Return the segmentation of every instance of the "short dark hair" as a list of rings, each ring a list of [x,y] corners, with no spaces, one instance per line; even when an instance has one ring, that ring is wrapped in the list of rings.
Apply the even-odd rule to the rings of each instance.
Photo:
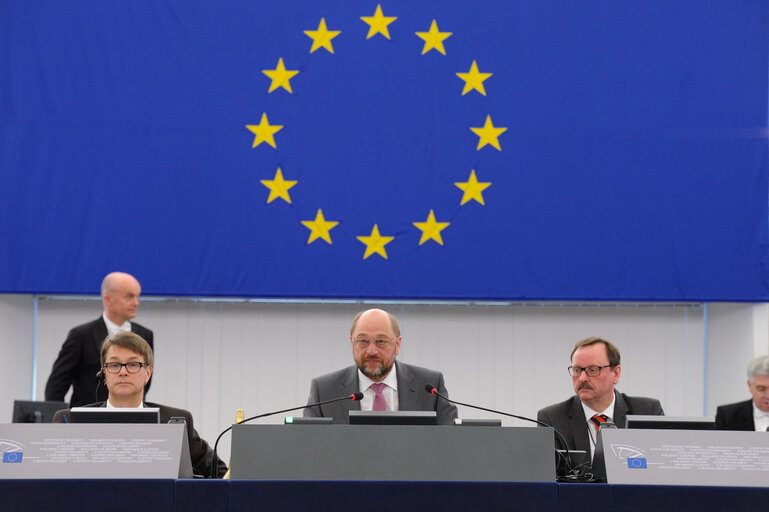
[[[607,340],[596,336],[592,336],[579,340],[575,345],[570,356],[570,361],[577,349],[587,346],[593,345],[601,342],[606,348],[607,355],[609,360],[609,365],[613,367],[620,365],[621,358],[619,350],[614,344]]]
[[[144,362],[149,366],[153,366],[153,353],[152,349],[146,341],[139,335],[130,331],[120,331],[116,333],[108,336],[105,340],[101,348],[100,356],[102,365],[104,365],[107,352],[113,346],[121,347],[132,351],[138,354],[144,358]]]

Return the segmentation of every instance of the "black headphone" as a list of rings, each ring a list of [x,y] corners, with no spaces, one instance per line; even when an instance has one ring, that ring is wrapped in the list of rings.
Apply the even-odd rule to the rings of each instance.
[[[106,383],[105,377],[102,369],[100,369],[96,374],[95,376],[97,380],[101,381]]]

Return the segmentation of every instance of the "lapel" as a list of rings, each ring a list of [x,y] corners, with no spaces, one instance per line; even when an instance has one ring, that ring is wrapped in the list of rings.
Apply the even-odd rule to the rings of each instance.
[[[92,330],[92,334],[94,346],[97,354],[98,355],[97,359],[100,359],[101,348],[103,343],[107,336],[107,328],[102,316],[93,324]]]
[[[626,418],[629,411],[629,407],[622,394],[615,390],[615,404],[613,421],[617,426],[619,428],[624,428],[626,424]]]
[[[405,364],[401,364],[395,361],[398,386],[398,399],[399,403],[398,408],[402,411],[414,411],[423,409],[419,405],[419,394],[414,385],[415,377],[409,366]]]
[[[741,408],[737,418],[737,425],[741,428],[748,429],[754,432],[755,428],[755,425],[753,417],[753,411],[752,400],[748,400],[745,404],[745,406]]]
[[[590,443],[587,423],[585,419],[585,414],[578,396],[574,396],[569,411],[569,429],[572,435],[570,442],[570,446],[577,450],[583,450],[590,454]]]
[[[338,393],[336,396],[340,396],[350,395],[359,391],[359,387],[357,371],[357,367],[353,365],[344,372],[338,383]],[[344,400],[330,405],[337,405],[340,415],[331,415],[335,417],[344,418],[346,423],[349,416],[349,411],[354,410],[360,410],[360,401]]]

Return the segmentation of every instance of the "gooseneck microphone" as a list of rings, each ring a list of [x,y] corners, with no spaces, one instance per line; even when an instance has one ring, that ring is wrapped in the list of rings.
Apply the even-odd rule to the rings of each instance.
[[[239,425],[255,419],[297,410],[301,409],[314,407],[331,403],[347,400],[360,401],[364,396],[362,392],[357,392],[352,394],[332,399],[276,411],[261,414],[244,419]],[[222,431],[216,440],[213,451],[210,478],[216,478],[217,464],[216,465],[218,444],[223,435],[232,429],[234,425],[231,426]]]
[[[437,396],[451,403],[468,407],[484,411],[502,415],[510,417],[535,423],[539,425],[552,428],[565,447],[567,465],[570,465],[570,454],[568,444],[563,436],[553,426],[541,421],[526,417],[504,412],[483,407],[460,402],[453,400],[442,394],[431,384],[427,384],[424,389],[429,393]]]
[[[103,370],[101,368],[95,375],[95,377],[97,381],[96,387],[94,392],[95,394],[95,398],[94,402],[98,402],[99,401],[98,394],[99,388],[104,378]]]

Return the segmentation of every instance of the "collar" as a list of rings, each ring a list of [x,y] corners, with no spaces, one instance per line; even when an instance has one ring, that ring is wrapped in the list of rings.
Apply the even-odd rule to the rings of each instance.
[[[122,325],[118,325],[111,321],[106,315],[106,313],[103,313],[102,317],[107,327],[108,335],[112,335],[120,331],[131,331],[131,325],[130,321],[126,320]]]
[[[769,412],[759,409],[751,399],[751,403],[753,410],[753,417],[756,419],[760,418],[769,419]]]
[[[392,389],[397,391],[398,388],[397,383],[397,365],[393,363],[393,366],[391,370],[385,378],[381,382],[385,384]],[[358,368],[359,391],[363,392],[363,391],[367,390],[374,381],[373,381],[365,375]]]
[[[105,404],[105,407],[109,409],[114,409],[119,408],[111,404],[109,397]],[[137,408],[144,408],[145,406],[144,402],[142,401]]]
[[[603,414],[609,417],[609,421],[614,421],[614,412],[616,401],[616,392],[613,396],[613,399],[609,406],[603,411],[595,411],[581,401],[580,401],[585,417],[586,422],[589,422],[593,415],[598,414]]]

